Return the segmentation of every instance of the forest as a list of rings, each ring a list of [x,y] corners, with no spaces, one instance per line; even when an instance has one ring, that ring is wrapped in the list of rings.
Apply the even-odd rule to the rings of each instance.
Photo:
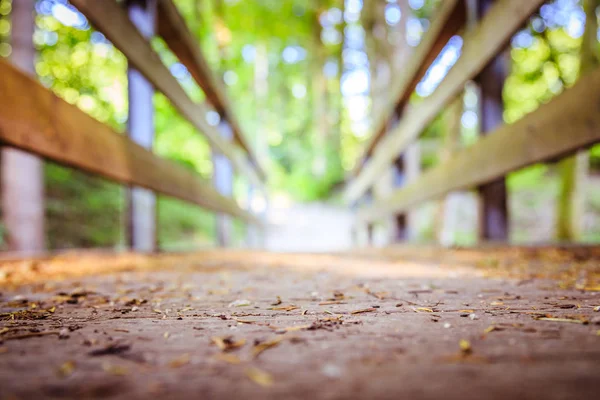
[[[427,31],[440,0],[263,0],[254,2],[238,0],[175,1],[187,24],[196,37],[212,69],[221,77],[246,135],[267,168],[270,197],[283,196],[297,202],[325,201],[340,205],[340,192],[371,134],[372,126],[389,94],[388,86]],[[34,41],[38,53],[35,68],[38,79],[62,98],[122,133],[126,129],[127,109],[127,59],[66,0],[38,0]],[[579,75],[581,45],[587,18],[580,0],[557,0],[546,3],[512,39],[506,55],[510,67],[503,93],[505,123],[513,123],[574,84]],[[124,196],[122,186],[47,161],[45,171],[47,245],[50,249],[124,246],[123,219]],[[541,164],[510,174],[507,181],[511,196],[512,241],[520,242],[557,240],[555,225],[562,173],[558,164]],[[213,172],[209,145],[160,93],[154,94],[156,136],[153,151],[210,179]],[[210,213],[161,195],[158,205],[159,242],[163,248],[182,249],[211,245],[214,235],[214,218]],[[460,55],[463,40],[457,35],[449,41],[410,98],[411,104],[417,104],[430,95]],[[439,163],[447,118],[442,112],[419,140],[421,151],[420,169],[425,170]],[[597,241],[600,237],[600,185],[585,185],[585,223],[576,240]],[[193,100],[202,102],[205,96],[188,72],[159,37],[152,39],[152,45]],[[471,85],[465,90],[461,120],[461,141],[465,147],[477,141],[477,88]],[[474,217],[467,206],[455,210],[461,217],[449,242],[457,244],[474,244]],[[11,57],[11,0],[0,0],[0,57]],[[416,241],[434,241],[435,203],[419,206]],[[594,183],[600,162],[600,147],[590,149],[584,174]],[[244,204],[248,197],[248,186],[238,178],[235,183],[235,196]],[[209,123],[218,124],[219,114],[206,115]],[[236,235],[241,242],[244,226],[236,224]],[[475,201],[467,193],[461,203]]]

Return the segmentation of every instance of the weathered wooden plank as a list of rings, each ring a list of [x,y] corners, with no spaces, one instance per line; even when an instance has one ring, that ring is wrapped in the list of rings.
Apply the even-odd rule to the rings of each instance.
[[[124,184],[135,185],[205,207],[211,210],[226,213],[254,223],[261,223],[254,216],[238,207],[234,200],[220,195],[212,188],[210,182],[203,180],[191,171],[168,160],[162,159],[129,140],[125,135],[121,135],[61,99],[33,79],[27,76],[5,61],[0,60],[0,142],[41,156],[56,162],[90,172]]]
[[[448,105],[463,89],[466,82],[476,76],[498,52],[504,49],[512,36],[522,25],[529,16],[536,11],[544,0],[497,0],[492,8],[484,17],[477,27],[465,34],[461,56],[434,93],[406,112],[403,118],[395,129],[381,140],[375,150],[372,157],[363,169],[358,177],[350,183],[345,193],[345,200],[350,203],[360,197],[368,188],[372,186],[376,179],[410,143],[417,139],[428,125],[437,116],[444,106]]]
[[[235,140],[247,153],[250,159],[263,179],[265,175],[255,154],[244,135],[236,119],[221,79],[212,72],[205,58],[197,41],[193,36],[172,0],[158,0],[158,33],[173,52],[186,67],[194,79],[203,90],[207,99],[221,116],[226,119],[232,128]]]
[[[390,101],[384,108],[374,124],[374,128],[352,173],[353,177],[358,175],[366,161],[371,155],[376,145],[382,138],[390,121],[395,114],[401,114],[415,88],[448,41],[454,35],[464,26],[466,19],[466,9],[464,1],[452,0],[446,0],[441,4],[431,25],[412,55],[407,65],[398,72],[398,76],[393,78]]]
[[[517,122],[513,124],[503,126],[471,146],[460,151],[452,158],[427,172],[416,182],[396,192],[386,199],[359,211],[359,218],[362,222],[372,221],[395,212],[406,210],[416,204],[442,196],[451,191],[471,188],[491,181],[510,172],[535,163],[554,160],[600,141],[600,67],[580,79],[577,84]]]
[[[233,164],[237,171],[248,176],[257,185],[263,185],[254,169],[246,160],[239,147],[225,141],[220,137],[216,129],[207,123],[206,116],[209,110],[202,104],[196,104],[188,96],[160,59],[149,43],[138,31],[128,18],[126,13],[115,0],[98,1],[94,0],[74,0],[70,2],[89,19],[93,25],[107,37],[127,58],[131,64],[143,74],[154,86],[157,90],[163,93],[186,119],[207,138],[212,145],[233,162]]]

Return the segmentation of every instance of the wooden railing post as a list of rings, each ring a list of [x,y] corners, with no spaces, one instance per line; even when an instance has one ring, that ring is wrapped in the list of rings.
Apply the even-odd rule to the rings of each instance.
[[[232,197],[233,193],[233,167],[230,161],[221,153],[213,149],[213,184],[218,193],[227,197]],[[217,244],[220,246],[230,246],[232,242],[233,227],[230,217],[222,213],[217,213],[216,218],[216,232]],[[229,142],[233,140],[233,131],[229,123],[222,118],[219,127],[219,131],[222,138]]]
[[[480,130],[482,135],[487,135],[503,124],[503,103],[502,92],[507,73],[505,53],[500,51],[490,62],[475,79],[480,88]],[[494,181],[478,187],[480,208],[479,217],[479,239],[483,241],[507,241],[509,236],[507,194],[505,176]],[[482,0],[477,3],[477,15],[480,20],[493,4],[495,0]]]
[[[44,215],[44,170],[43,162],[39,157],[16,149],[3,147],[1,158],[2,208],[4,227],[6,231],[9,250],[23,252],[33,252],[45,249]],[[35,0],[20,0],[12,2],[12,63],[28,74],[35,76],[34,62],[35,58],[35,49],[33,44]]]
[[[157,235],[156,218],[157,220],[156,196],[152,191],[137,187],[129,187],[127,191],[127,243],[130,248],[137,251],[152,252],[157,250]],[[129,105],[127,126],[129,135],[132,141],[147,149],[152,149],[154,137],[154,115],[153,98],[154,90],[152,84],[136,69],[130,65],[127,72],[128,82],[128,97]],[[126,3],[130,19],[144,37],[149,39],[154,35],[156,16],[156,0],[128,0]]]
[[[405,211],[394,215],[394,240],[397,242],[403,242],[409,240],[408,227],[407,220]],[[394,185],[397,190],[406,184],[406,178],[404,164],[404,158],[401,154],[394,162],[392,167],[394,171]]]

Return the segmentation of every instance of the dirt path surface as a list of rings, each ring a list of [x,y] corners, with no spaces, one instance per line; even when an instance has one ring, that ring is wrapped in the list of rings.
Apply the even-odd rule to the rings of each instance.
[[[334,256],[271,255],[245,252],[145,259],[135,256],[111,272],[118,260],[100,257],[95,263],[83,258],[0,264],[0,399],[77,398],[145,399],[150,398],[255,399],[434,399],[572,399],[597,398],[600,393],[600,311],[598,261],[589,254],[562,256],[545,253],[515,257],[489,255],[473,257],[466,253],[453,259],[436,254],[436,264],[397,252]],[[89,276],[97,263],[110,273]]]

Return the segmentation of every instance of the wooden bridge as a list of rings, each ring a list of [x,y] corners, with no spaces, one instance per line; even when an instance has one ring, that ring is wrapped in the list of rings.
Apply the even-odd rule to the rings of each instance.
[[[63,100],[37,81],[33,72],[34,49],[31,40],[17,35],[12,60],[0,60],[0,141],[4,144],[2,170],[4,223],[12,250],[0,263],[0,398],[260,398],[490,398],[549,399],[594,398],[600,393],[600,251],[594,246],[509,247],[506,174],[536,163],[558,161],[600,141],[600,68],[582,61],[581,76],[576,84],[513,124],[503,125],[501,91],[506,72],[501,55],[510,39],[543,4],[542,0],[443,1],[410,60],[394,79],[389,98],[345,190],[345,201],[356,210],[354,250],[333,254],[287,254],[262,251],[259,238],[270,224],[247,203],[245,209],[233,197],[233,173],[242,176],[254,195],[266,196],[268,174],[236,118],[222,83],[209,66],[173,1],[69,0],[128,59],[129,113],[127,134],[119,133]],[[128,253],[81,251],[53,254],[43,252],[43,213],[35,199],[43,185],[38,169],[41,158],[97,175],[127,187]],[[398,245],[410,238],[408,212],[415,206],[465,188],[477,190],[480,201],[480,247],[467,249]],[[460,149],[455,134],[447,138],[444,161],[420,175],[411,174],[411,147],[444,109],[462,110],[461,94],[470,81],[478,83],[481,95],[482,137],[472,146]],[[210,143],[213,153],[213,182],[152,153],[153,91],[161,92],[181,115]],[[219,248],[196,253],[159,253],[156,243],[156,195],[171,196],[216,213]],[[434,92],[420,102],[410,105],[409,97],[450,38],[459,33],[463,39],[462,55]],[[193,102],[147,40],[160,35],[205,93],[205,103]],[[32,35],[34,0],[13,0],[13,25]],[[249,249],[229,250],[233,217],[253,227]],[[384,197],[373,196],[373,187],[391,170],[399,185]],[[392,225],[389,247],[371,248],[374,230]],[[207,123],[209,112],[219,113],[218,126]],[[457,131],[457,117],[447,124]]]

